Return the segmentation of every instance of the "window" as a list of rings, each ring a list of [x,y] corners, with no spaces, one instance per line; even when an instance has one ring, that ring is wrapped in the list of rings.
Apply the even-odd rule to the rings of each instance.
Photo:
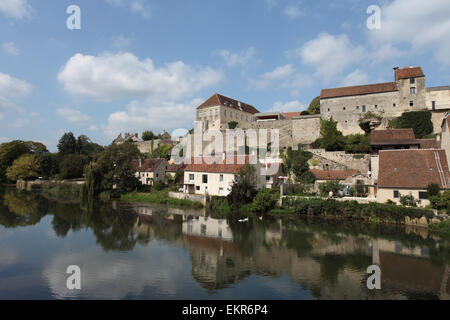
[[[377,109],[378,107],[378,105],[375,105],[374,108]]]
[[[196,186],[196,190],[199,191],[200,191],[200,186]]]
[[[328,108],[328,113],[330,110],[330,108]]]
[[[419,199],[421,200],[428,199],[428,193],[426,192],[420,192],[419,190]]]
[[[414,106],[414,101],[411,100],[409,104],[411,108],[412,107]]]
[[[222,182],[224,181],[224,177],[222,173],[219,178],[219,181]]]
[[[189,174],[189,179],[190,181],[194,181],[194,174]]]
[[[202,182],[204,183],[208,183],[208,175],[203,175],[202,178]]]
[[[416,94],[416,87],[411,87],[410,90],[410,94]]]
[[[206,235],[206,227],[208,227],[204,224],[202,224],[201,227],[201,235]]]
[[[436,108],[436,101],[432,101],[432,110],[435,110]]]
[[[219,188],[219,196],[223,196],[224,195],[223,191],[225,190],[223,188]]]
[[[393,107],[395,108],[396,107],[396,103],[393,103]]]
[[[393,193],[393,198],[398,198],[396,199],[400,198],[400,194],[398,190],[394,190]]]
[[[356,106],[356,109],[359,110],[361,108],[358,106]]]
[[[367,110],[366,109],[366,105],[363,105],[362,107],[362,111],[364,114]]]
[[[343,107],[344,112],[346,109],[346,107]]]
[[[226,118],[227,114],[227,110],[224,110],[224,115]]]
[[[410,78],[410,84],[415,84],[415,78]]]

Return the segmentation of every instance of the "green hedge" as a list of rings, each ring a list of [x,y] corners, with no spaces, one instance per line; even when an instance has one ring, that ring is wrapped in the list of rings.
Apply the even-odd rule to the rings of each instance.
[[[405,217],[414,218],[426,217],[428,221],[434,217],[432,210],[416,208],[405,207],[393,205],[377,203],[361,204],[356,201],[338,201],[330,199],[312,198],[298,198],[296,199],[288,198],[284,200],[283,206],[292,209],[295,214],[302,215],[309,215],[326,217],[330,216],[342,218],[360,219],[368,221],[380,221],[387,222],[404,223]]]

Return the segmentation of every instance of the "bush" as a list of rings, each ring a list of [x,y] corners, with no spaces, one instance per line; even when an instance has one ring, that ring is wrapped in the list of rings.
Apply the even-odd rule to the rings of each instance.
[[[330,192],[334,192],[332,193],[336,196],[338,193],[342,188],[341,183],[340,185],[339,181],[328,181],[324,183],[319,184],[319,189],[322,196],[328,196]]]
[[[278,199],[278,193],[274,193],[269,189],[261,189],[257,194],[254,199],[252,204],[252,208],[251,208],[253,212],[261,213],[265,213],[268,212],[274,208]]]
[[[439,185],[435,183],[432,183],[428,185],[427,189],[427,193],[428,197],[436,196],[440,196],[440,187]]]
[[[416,138],[420,139],[432,133],[433,133],[433,124],[431,120],[432,116],[431,111],[427,110],[421,111],[404,112],[401,116],[390,121],[390,125],[394,128],[399,129],[408,128],[412,128],[415,134]]]
[[[416,207],[417,207],[418,200],[417,200],[410,194],[411,195],[400,196],[400,202],[403,206]]]
[[[302,111],[300,114],[302,116],[309,115],[311,114],[307,111]]]

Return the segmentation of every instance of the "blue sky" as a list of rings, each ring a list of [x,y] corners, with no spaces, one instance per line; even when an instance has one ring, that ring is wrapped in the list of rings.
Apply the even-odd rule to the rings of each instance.
[[[165,129],[170,132],[178,128],[192,129],[196,106],[215,92],[223,94],[253,105],[261,111],[275,110],[286,111],[303,110],[322,88],[393,81],[393,66],[421,65],[427,76],[427,86],[450,85],[450,0],[393,0],[389,1],[339,0],[334,1],[260,0],[166,0],[67,0],[49,1],[25,0],[0,0],[0,143],[15,139],[42,141],[53,151],[63,132],[73,131],[76,135],[87,134],[92,140],[107,145],[120,132],[141,132],[148,129],[159,132]],[[66,26],[68,5],[78,5],[81,9],[81,30],[69,30]],[[381,30],[369,30],[365,24],[369,16],[366,11],[371,4],[381,7]]]

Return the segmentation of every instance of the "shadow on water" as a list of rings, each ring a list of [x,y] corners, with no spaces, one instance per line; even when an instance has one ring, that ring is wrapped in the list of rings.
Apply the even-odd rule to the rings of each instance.
[[[51,227],[59,239],[65,239],[70,232],[90,231],[94,236],[97,245],[106,253],[121,252],[130,254],[141,248],[151,247],[152,240],[171,247],[181,248],[189,256],[191,267],[190,277],[212,296],[218,296],[226,290],[235,290],[236,286],[251,281],[259,281],[258,285],[254,284],[253,295],[269,278],[276,282],[270,289],[266,288],[268,298],[308,298],[331,299],[450,299],[450,282],[449,278],[450,246],[448,242],[432,237],[423,229],[416,230],[403,226],[355,223],[350,221],[337,222],[303,218],[291,219],[280,219],[265,217],[261,220],[255,217],[244,223],[208,217],[204,211],[189,211],[157,205],[139,205],[131,206],[118,202],[105,203],[90,201],[79,204],[58,202],[44,198],[38,193],[8,189],[1,190],[0,213],[0,226],[10,229],[38,225],[45,216],[51,217]],[[382,291],[371,291],[366,288],[367,267],[373,264],[379,265],[382,271]],[[140,264],[137,258],[129,256],[129,264]],[[146,261],[149,269],[156,261]],[[168,270],[175,269],[177,265],[167,265]],[[132,277],[128,274],[121,274],[121,278]],[[248,298],[254,298],[250,292]],[[196,298],[186,296],[180,298]]]

